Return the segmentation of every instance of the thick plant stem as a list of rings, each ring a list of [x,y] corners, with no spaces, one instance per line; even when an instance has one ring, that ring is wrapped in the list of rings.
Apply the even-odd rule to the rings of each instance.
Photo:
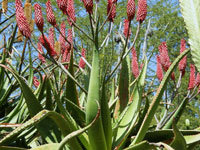
[[[100,87],[99,86],[100,79],[99,74],[99,53],[96,48],[93,52],[93,57],[92,68],[90,78],[89,88],[87,100],[86,113],[86,123],[88,124],[92,122],[92,121],[95,117],[98,111],[98,102],[100,106],[101,104],[99,94]],[[96,122],[88,131],[88,135],[91,148],[91,150],[107,150],[106,142],[102,124],[101,115],[98,120]]]

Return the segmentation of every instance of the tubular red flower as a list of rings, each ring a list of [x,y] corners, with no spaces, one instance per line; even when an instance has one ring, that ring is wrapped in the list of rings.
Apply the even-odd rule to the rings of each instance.
[[[67,0],[57,0],[57,4],[60,10],[65,14],[67,13]]]
[[[116,4],[112,0],[108,0],[108,3],[107,3],[107,15],[110,15],[108,16],[108,20],[112,22],[113,22],[116,15]],[[111,13],[109,14],[109,12]],[[111,10],[112,7],[112,10]],[[113,7],[112,6],[113,5]],[[110,11],[111,11],[111,12]]]
[[[83,0],[84,5],[86,9],[86,13],[87,12],[90,14],[94,13],[93,12],[93,0]]]
[[[168,51],[167,47],[166,42],[162,42],[158,48],[160,53],[160,61],[163,68],[165,72],[167,71],[171,64],[168,53]]]
[[[73,45],[73,39],[72,30],[70,29],[68,29],[67,41],[68,41],[66,45],[67,51],[70,51],[72,49]]]
[[[67,61],[67,57],[69,52],[66,50],[65,50],[62,56],[62,62],[66,62]]]
[[[53,48],[54,46],[54,28],[52,26],[49,30],[49,34],[48,38],[50,43]]]
[[[47,37],[45,35],[43,38],[42,34],[39,38],[39,40],[43,46],[44,48],[45,46],[45,50],[46,49],[48,54],[52,57],[58,54],[56,52],[54,49],[51,45]]]
[[[82,59],[85,58],[87,57],[85,55],[86,49],[82,48],[80,61],[79,62],[79,67],[83,69],[85,68],[85,64],[86,64],[84,60]],[[83,57],[84,58],[82,58],[82,57]]]
[[[51,25],[56,26],[56,21],[53,11],[50,0],[48,0],[46,3],[46,10],[47,16],[47,20]]]
[[[35,75],[33,78],[33,85],[37,88],[40,84],[40,83]]]
[[[72,21],[75,22],[76,22],[75,11],[74,5],[74,1],[72,0],[68,0],[67,3],[68,3],[67,6],[68,6],[67,9],[68,19],[67,19],[70,26],[72,26]]]
[[[41,32],[43,32],[44,20],[42,14],[41,6],[37,3],[34,5],[35,13],[35,22],[38,28]]]
[[[184,76],[185,70],[187,63],[187,56],[184,56],[180,62],[179,61],[179,66],[178,66],[180,71],[182,72],[182,78]],[[183,38],[181,41],[180,49],[180,53],[182,53],[186,48],[186,42]]]
[[[131,28],[129,28],[129,22],[130,24],[129,20],[125,19],[124,22],[124,31],[123,32],[125,37],[128,37],[126,36],[130,37],[131,33]],[[128,27],[129,29],[129,34],[128,31]]]
[[[61,54],[63,54],[66,48],[65,39],[66,35],[65,31],[66,32],[65,30],[66,26],[64,22],[62,22],[60,26],[60,30],[61,34],[59,36],[59,40],[61,48]]]
[[[37,46],[39,51],[41,52],[39,53],[38,54],[38,58],[42,63],[46,63],[46,61],[44,57],[42,56],[43,52],[42,46],[40,42],[38,42]]]
[[[196,86],[199,86],[200,84],[200,73],[198,71],[196,79]]]
[[[132,72],[135,78],[137,78],[139,75],[139,70],[138,66],[137,57],[136,51],[133,47],[132,49]]]
[[[190,77],[188,86],[188,90],[190,90],[194,88],[195,86],[195,68],[194,64],[190,64]]]
[[[25,38],[29,38],[31,37],[31,33],[30,26],[29,26],[27,18],[25,16],[24,11],[23,9],[21,0],[17,0],[15,1],[16,13],[16,19],[17,25],[19,29],[23,36],[27,37]]]
[[[128,20],[130,21],[134,18],[135,14],[135,1],[133,0],[128,0],[127,7],[127,12]]]
[[[172,72],[171,77],[172,80],[175,80],[175,74],[176,73]]]
[[[64,54],[63,55],[62,62],[70,62],[71,53],[66,50]],[[66,66],[65,64],[65,68],[68,69],[68,65],[69,67],[68,63]]]
[[[147,13],[147,4],[146,0],[138,0],[138,5],[137,16],[136,20],[140,22],[141,23],[145,20]]]
[[[156,74],[159,81],[161,82],[163,78],[163,74],[162,65],[161,64],[159,55],[156,56],[157,64],[157,69]]]

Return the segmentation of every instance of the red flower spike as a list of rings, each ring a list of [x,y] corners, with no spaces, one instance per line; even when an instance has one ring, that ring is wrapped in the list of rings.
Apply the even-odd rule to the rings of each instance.
[[[79,67],[83,69],[85,68],[85,64],[86,64],[84,60],[82,59],[85,58],[86,58],[85,55],[86,49],[82,48],[80,61],[79,62]],[[82,58],[82,57],[83,57],[83,58]]]
[[[166,42],[162,42],[158,48],[160,53],[160,61],[163,68],[165,72],[167,71],[171,64],[168,54],[168,50],[167,47]]]
[[[196,79],[196,86],[199,86],[200,84],[200,73],[198,71]]]
[[[68,3],[67,6],[68,6],[67,9],[68,18],[67,19],[70,26],[72,26],[72,21],[75,22],[76,22],[75,11],[74,5],[74,1],[72,0],[68,0],[67,3]]]
[[[70,29],[68,29],[67,41],[68,41],[66,45],[68,51],[70,51],[73,45],[73,39],[72,30]],[[68,44],[68,42],[69,42],[69,43]]]
[[[62,62],[70,62],[71,53],[67,51],[65,51],[65,53],[63,55]],[[68,69],[68,65],[69,64],[65,65],[65,68]]]
[[[67,10],[67,0],[57,0],[57,4],[60,10],[65,14],[68,12],[66,12]]]
[[[136,20],[141,23],[145,20],[147,13],[147,4],[146,0],[138,0],[138,5],[137,16]]]
[[[133,47],[132,49],[132,72],[135,78],[137,78],[139,75],[139,70],[138,66],[137,57],[136,51]]]
[[[33,83],[36,88],[40,85],[40,83],[35,75],[33,78]]]
[[[44,20],[42,14],[41,6],[40,5],[36,3],[34,6],[35,12],[35,22],[38,28],[41,32],[43,32]]]
[[[63,54],[66,48],[65,42],[66,32],[65,34],[66,31],[65,30],[66,26],[64,22],[62,22],[60,26],[60,31],[61,33],[59,37],[59,41],[61,46],[61,54]]]
[[[127,37],[127,34],[129,38],[131,34],[131,28],[129,28],[129,20],[125,19],[124,22],[124,31],[123,32],[125,37]],[[129,29],[129,34],[128,31],[128,27]]]
[[[93,0],[83,0],[84,5],[86,9],[86,13],[87,12],[90,14],[94,13],[93,12]]]
[[[195,86],[195,68],[194,64],[190,64],[190,77],[189,81],[188,90],[190,90],[194,88]]]
[[[52,26],[49,30],[49,34],[48,38],[50,43],[53,48],[54,48],[54,28]]]
[[[50,56],[52,57],[58,54],[56,52],[54,49],[51,45],[47,37],[45,35],[43,38],[42,34],[39,38],[39,40],[43,46],[43,48],[44,46]]]
[[[110,21],[113,22],[116,15],[116,4],[112,0],[108,0],[108,4],[107,4],[107,16],[108,14],[110,15],[108,16],[108,19]],[[113,8],[112,8],[112,5],[113,5]],[[111,13],[109,14],[109,12]],[[112,8],[112,11],[111,8]],[[111,12],[110,12],[111,11]]]
[[[182,72],[182,78],[184,76],[185,70],[187,63],[187,56],[184,56],[180,62],[179,61],[179,66],[178,66],[180,71]],[[180,52],[181,54],[186,48],[186,42],[183,38],[181,41]]]
[[[56,25],[56,19],[54,15],[50,0],[49,0],[46,2],[46,6],[47,20],[48,22],[55,27]]]
[[[161,64],[159,55],[156,56],[157,62],[157,67],[156,74],[159,81],[161,82],[163,78],[163,74],[162,65]]]
[[[42,63],[46,63],[46,61],[44,57],[42,56],[43,52],[42,46],[40,42],[38,42],[37,46],[39,51],[41,52],[39,53],[38,54],[38,58]]]
[[[65,50],[62,56],[62,62],[66,62],[67,61],[67,57],[69,52],[66,50]]]
[[[128,20],[130,21],[134,18],[135,14],[135,1],[133,0],[128,0],[127,7],[127,12]]]
[[[23,9],[21,0],[17,0],[15,1],[16,13],[16,19],[17,25],[19,29],[23,36],[27,37],[25,38],[29,38],[31,37],[31,33],[30,26],[29,26],[27,18],[25,16],[24,11]]]

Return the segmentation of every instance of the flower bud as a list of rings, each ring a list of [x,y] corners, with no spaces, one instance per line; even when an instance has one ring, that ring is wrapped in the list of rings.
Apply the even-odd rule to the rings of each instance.
[[[167,71],[171,64],[168,53],[168,51],[167,47],[166,42],[162,42],[158,48],[160,53],[160,61],[163,68],[165,72]]]
[[[199,86],[200,84],[200,73],[198,71],[196,79],[196,86]]]
[[[84,5],[86,9],[86,13],[87,12],[90,14],[94,13],[93,12],[93,0],[83,0]]]
[[[146,0],[138,0],[138,5],[137,16],[136,20],[141,23],[145,20],[147,13],[147,4]]]
[[[43,52],[42,46],[40,42],[38,42],[37,46],[39,51],[41,52],[39,53],[38,54],[38,58],[42,63],[46,63],[46,61],[44,57],[42,56]]]
[[[187,63],[187,56],[184,56],[179,63],[178,67],[179,69],[182,73],[182,78],[184,76],[185,70]],[[181,41],[180,51],[180,55],[186,48],[186,42],[183,38]]]
[[[56,52],[54,49],[51,45],[47,37],[46,36],[42,36],[42,34],[39,38],[39,40],[41,43],[44,48],[45,46],[45,50],[46,49],[48,54],[52,57],[58,54]]]
[[[161,82],[163,78],[163,74],[162,65],[161,64],[159,55],[156,56],[157,63],[157,67],[156,74],[159,81]]]
[[[25,3],[24,10],[25,15],[30,26],[32,19],[32,7],[31,3]]]
[[[80,61],[79,62],[79,67],[83,69],[85,68],[85,64],[86,64],[84,60],[82,59],[85,58],[86,58],[85,55],[86,49],[82,48]],[[82,58],[82,57],[83,57],[83,58]]]
[[[195,86],[195,68],[194,64],[190,64],[190,77],[188,86],[188,90],[190,90],[194,88]]]
[[[57,4],[59,8],[63,13],[64,14],[68,13],[67,12],[67,0],[57,0]]]
[[[72,0],[68,0],[67,3],[68,3],[67,7],[68,5],[67,9],[68,19],[67,19],[70,26],[72,26],[72,21],[75,22],[76,22],[75,11],[74,5],[74,1]]]
[[[46,10],[47,16],[47,20],[51,25],[56,26],[56,19],[54,15],[50,0],[48,0],[46,3]]]
[[[70,29],[68,29],[67,41],[68,41],[66,45],[67,50],[70,51],[73,47],[73,39],[72,30]]]
[[[35,75],[33,78],[33,85],[37,88],[40,84],[40,83]]]
[[[59,35],[59,39],[61,50],[61,54],[63,54],[66,48],[65,42],[66,32],[65,34],[66,31],[65,30],[66,26],[64,22],[62,22],[60,26],[60,30],[61,34]]]
[[[109,15],[108,18],[109,21],[113,22],[116,15],[116,5],[112,0],[108,0],[107,9],[107,15]],[[112,6],[113,4],[113,8]],[[112,11],[111,9],[112,7]]]
[[[15,1],[16,13],[16,19],[17,25],[19,29],[19,30],[22,34],[24,36],[27,38],[30,38],[31,36],[30,25],[29,27],[28,21],[25,16],[24,11],[23,9],[21,0],[17,0]]]
[[[123,32],[125,37],[130,37],[131,33],[131,28],[129,28],[129,24],[130,23],[129,20],[125,19],[124,22],[124,31]],[[128,28],[129,29],[129,33],[128,30]]]
[[[133,0],[128,0],[127,7],[127,12],[128,20],[130,21],[134,18],[135,14],[135,1]]]
[[[49,30],[49,34],[48,38],[50,43],[53,48],[54,46],[54,28],[52,26]]]
[[[35,12],[35,22],[38,28],[41,32],[43,32],[44,20],[42,14],[41,6],[40,5],[36,3],[34,6]]]
[[[3,13],[6,13],[8,8],[8,0],[3,0],[2,3],[2,9]]]

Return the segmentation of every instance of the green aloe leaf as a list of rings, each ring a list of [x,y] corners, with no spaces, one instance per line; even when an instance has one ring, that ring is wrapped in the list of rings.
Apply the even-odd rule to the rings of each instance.
[[[66,84],[66,92],[65,94],[66,98],[79,107],[80,103],[79,105],[78,94],[78,92],[77,91],[75,82],[68,76]],[[71,113],[72,117],[77,121],[79,125],[83,125],[84,123],[84,122],[81,117],[80,119],[77,111],[75,110],[77,109],[74,109],[68,105],[66,105],[67,110]],[[68,70],[70,74],[74,77],[74,68],[73,61],[74,63],[73,58],[73,49],[71,52],[71,56],[70,61],[69,68]]]
[[[51,111],[45,110],[43,110],[37,114],[29,120],[23,124],[7,135],[2,139],[0,141],[0,146],[3,145],[7,144],[5,143],[9,143],[14,140],[15,140],[16,137],[26,129],[35,125],[37,126],[37,124],[41,123],[43,121],[47,121],[43,119],[46,119],[48,117],[52,119],[60,129],[63,135],[65,136],[73,131],[71,128],[71,124],[60,115],[58,113]],[[74,138],[69,141],[69,144],[72,149],[81,150],[83,150],[82,149],[79,143],[76,138]],[[48,127],[46,124],[46,128]],[[47,123],[48,125],[48,122]]]
[[[167,141],[167,140],[171,141],[174,137],[174,133],[172,129],[164,129],[166,130],[161,130],[151,131],[147,132],[144,138],[144,140],[147,140],[149,142],[154,142]],[[178,130],[180,131],[182,135],[187,136],[192,135],[196,135],[200,134],[200,131],[190,130]]]
[[[136,144],[142,141],[145,136],[146,133],[153,118],[156,111],[158,107],[164,91],[169,78],[173,70],[179,62],[189,51],[189,49],[187,49],[176,58],[166,73],[157,91],[155,96],[154,97],[152,102],[145,117],[139,131],[136,136],[136,137],[132,143],[130,144],[132,145]]]
[[[39,146],[35,148],[30,149],[32,150],[58,150],[59,144],[60,143],[54,143],[50,144],[46,144],[41,146]]]
[[[143,67],[142,71],[139,76],[137,80],[137,82],[134,87],[132,94],[132,102],[128,108],[117,129],[116,138],[113,147],[118,146],[118,148],[120,143],[121,147],[128,136],[133,130],[133,128],[136,124],[137,118],[138,120],[139,111],[141,104],[142,91],[144,86],[145,76],[146,78],[147,64],[147,58],[145,57],[144,67]]]
[[[184,137],[186,141],[187,145],[195,145],[199,143],[200,143],[200,132],[199,134],[193,135],[188,135],[184,136]]]
[[[127,105],[129,100],[129,74],[128,63],[125,58],[124,60],[123,58],[122,62],[122,66],[120,71],[119,84],[119,104],[120,108],[119,111],[122,112]]]
[[[38,101],[36,97],[31,89],[26,83],[24,79],[16,72],[8,67],[4,65],[0,64],[0,67],[2,67],[8,70],[15,78],[18,82],[20,86],[22,92],[29,111],[31,118],[43,109],[41,105]],[[51,141],[60,141],[60,132],[57,128],[54,122],[53,122],[47,118],[42,122],[41,121],[37,127],[38,131],[41,133],[44,138],[50,142]],[[49,131],[51,130],[55,131],[53,132]],[[48,127],[47,125],[48,123]]]
[[[51,91],[50,79],[47,77],[45,81],[46,93],[46,99],[45,103],[46,101],[45,109],[52,110],[53,110],[53,101],[52,96],[53,98]]]
[[[100,91],[100,76],[99,69],[100,71],[99,60],[98,41],[98,30],[99,20],[98,20],[96,29],[95,42],[95,46],[93,52],[93,56],[91,73],[90,77],[88,93],[87,97],[86,112],[86,124],[88,124],[93,121],[98,111],[98,105],[99,103],[101,109],[101,101],[99,93]],[[107,150],[106,140],[105,137],[102,123],[101,114],[99,118],[96,122],[88,131],[88,135],[91,149],[94,150]]]
[[[186,145],[187,147],[186,142],[182,134],[178,129],[176,125],[175,120],[173,122],[174,139],[171,144],[171,148],[172,147],[176,150],[181,150],[179,149],[183,150],[186,150]]]
[[[110,150],[112,146],[112,128],[111,115],[110,110],[108,104],[108,98],[106,94],[105,83],[106,82],[103,82],[102,89],[101,104],[101,109],[102,121],[105,137],[106,139],[107,149]]]
[[[97,112],[96,116],[92,122],[90,124],[83,128],[73,132],[67,135],[60,143],[58,150],[62,150],[63,149],[65,144],[71,139],[81,134],[93,126],[95,122],[98,118],[100,115],[100,108],[98,112]]]
[[[100,88],[99,85],[100,80],[99,77],[99,52],[95,49],[93,52],[93,57],[91,74],[90,78],[89,89],[87,98],[86,113],[86,122],[87,124],[91,122],[95,117],[97,113],[98,109],[98,106],[97,101],[101,106],[101,103],[99,95]],[[91,149],[96,150],[103,150],[101,149],[107,150],[106,142],[104,134],[101,116],[100,117],[97,121],[94,126],[91,127],[88,131],[88,135],[91,146]]]
[[[135,145],[129,147],[123,150],[157,150],[159,148],[164,148],[166,150],[175,150],[173,148],[166,144],[161,142],[157,143],[150,143],[146,141],[143,141]]]
[[[185,109],[187,104],[188,104],[189,98],[188,97],[184,99],[181,103],[176,110],[176,111],[166,123],[164,127],[161,129],[170,129],[172,127],[173,119],[175,119],[175,122],[179,122],[178,121],[183,113]]]
[[[189,42],[191,50],[192,58],[199,72],[200,72],[200,37],[200,1],[198,0],[180,0],[181,12],[185,22],[187,30],[188,30],[189,38]]]
[[[0,145],[0,149],[3,150],[27,150],[27,149],[15,147],[1,146]]]

